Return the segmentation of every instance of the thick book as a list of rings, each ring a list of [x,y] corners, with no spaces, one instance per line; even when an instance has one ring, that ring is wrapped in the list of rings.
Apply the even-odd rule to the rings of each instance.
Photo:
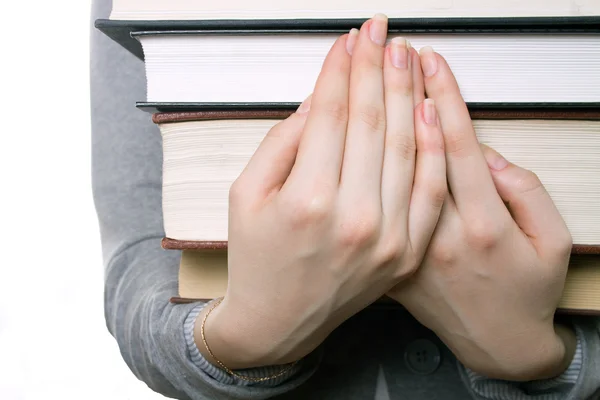
[[[172,104],[187,105],[202,102],[205,106],[236,103],[287,104],[300,102],[311,92],[325,55],[336,37],[378,12],[386,13],[390,18],[390,36],[405,35],[417,49],[430,44],[447,57],[459,80],[465,99],[471,104],[580,104],[600,107],[600,84],[597,72],[600,68],[600,3],[595,0],[579,0],[576,7],[563,0],[516,1],[496,0],[483,2],[476,0],[426,0],[417,4],[409,0],[327,1],[311,0],[300,5],[276,0],[201,2],[187,0],[169,1],[120,0],[114,2],[110,19],[95,21],[98,28],[146,61],[148,88],[147,100],[140,99],[140,105],[165,110]]]
[[[140,40],[144,51],[147,83],[147,103],[187,103],[200,101],[208,103],[292,103],[302,101],[313,89],[326,56],[339,34],[325,32],[213,31],[159,32],[136,32],[133,36]],[[425,32],[402,34],[417,49],[430,45],[446,58],[456,77],[466,103],[567,104],[587,104],[600,107],[600,33],[592,31],[541,33],[448,33],[425,29]],[[398,34],[390,33],[390,40]]]
[[[227,265],[227,252],[223,250],[207,251],[200,251],[184,250],[182,254],[180,263],[178,297],[172,299],[172,302],[181,303],[197,301],[205,301],[224,296],[227,289],[228,274]],[[600,257],[594,256],[572,256],[570,262],[562,298],[558,307],[560,312],[571,314],[600,315]],[[393,300],[384,297],[377,303],[394,304]]]
[[[290,111],[230,111],[163,113],[155,114],[152,119],[158,124],[163,140],[163,216],[166,236],[162,247],[170,249],[226,249],[228,232],[228,195],[230,186],[239,175],[270,128],[288,115]],[[600,110],[527,112],[514,110],[510,111],[472,111],[473,123],[479,140],[497,150],[513,162],[536,173],[550,194],[573,236],[575,254],[600,254]]]

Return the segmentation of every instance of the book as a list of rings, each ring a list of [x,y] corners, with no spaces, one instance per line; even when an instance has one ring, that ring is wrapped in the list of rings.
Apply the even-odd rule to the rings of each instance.
[[[286,34],[295,33],[319,33],[342,34],[361,26],[365,19],[345,18],[329,19],[234,19],[230,20],[216,19],[188,20],[129,20],[99,19],[94,22],[97,28],[137,57],[143,60],[144,56],[140,41],[134,38],[136,32],[147,32],[166,31],[176,33],[187,33],[201,31],[205,33],[239,34],[248,33]],[[588,10],[580,14],[575,8],[558,16],[506,17],[506,8],[498,8],[491,12],[490,16],[482,17],[428,17],[410,18],[404,17],[389,19],[389,29],[391,34],[402,35],[427,32],[450,34],[458,33],[487,34],[503,33],[508,34],[519,34],[525,32],[529,34],[557,34],[591,32],[600,32],[600,6],[596,4],[595,13]]]
[[[154,122],[158,124],[163,140],[163,215],[166,238],[162,247],[175,249],[196,248],[225,249],[228,233],[228,195],[230,186],[239,175],[270,128],[291,112],[273,110],[269,111],[239,111],[160,113],[153,116]],[[553,111],[529,113],[518,111],[493,111],[472,112],[474,126],[480,141],[496,149],[509,160],[536,173],[550,194],[573,235],[575,253],[600,253],[600,138],[600,111],[563,112]]]
[[[600,25],[600,4],[595,0],[579,0],[575,3],[563,0],[538,0],[526,2],[513,0],[425,0],[416,4],[407,0],[376,0],[328,1],[310,0],[301,6],[276,0],[262,0],[250,3],[238,0],[216,2],[140,0],[115,0],[109,20],[96,20],[96,26],[139,57],[147,60],[148,96],[144,103],[188,103],[197,101],[196,93],[203,92],[203,103],[300,103],[311,89],[326,53],[336,37],[379,12],[390,16],[390,36],[404,35],[418,48],[425,44],[433,46],[448,57],[469,103],[503,102],[524,103],[536,102],[563,103],[579,102],[600,104],[594,82],[594,71],[598,71],[597,48]],[[485,64],[475,69],[473,58]]]
[[[416,3],[408,0],[327,0],[304,0],[301,4],[277,0],[257,0],[250,2],[243,0],[222,0],[217,2],[190,0],[171,0],[167,2],[160,0],[113,0],[110,20],[196,20],[279,19],[321,19],[368,18],[379,12],[384,13],[391,17],[480,17],[491,16],[508,17],[600,15],[598,2],[594,0],[579,0],[575,1],[557,0],[531,0],[527,1],[515,0],[422,0]]]
[[[132,34],[140,41],[144,51],[147,85],[147,103],[192,103],[200,100],[206,103],[265,103],[274,105],[301,102],[313,89],[326,55],[339,34],[324,32],[296,32],[283,30],[279,32],[259,31],[235,31],[139,32]],[[423,33],[401,34],[417,49],[429,45],[444,56],[455,74],[465,101],[472,104],[503,103],[530,104],[586,104],[600,108],[600,33],[593,31],[541,33],[448,33],[426,28]],[[391,32],[389,40],[398,34]]]
[[[228,272],[227,265],[227,252],[223,250],[205,251],[184,250],[181,257],[179,273],[179,296],[170,301],[180,303],[198,301],[205,301],[224,296],[227,289]],[[572,256],[570,262],[562,298],[558,307],[561,313],[577,314],[600,315],[600,263],[600,257],[594,256]],[[383,297],[378,303],[395,304],[393,300]]]

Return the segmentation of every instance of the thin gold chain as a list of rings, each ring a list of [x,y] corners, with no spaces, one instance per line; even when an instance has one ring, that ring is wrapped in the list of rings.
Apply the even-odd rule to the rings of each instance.
[[[214,303],[205,315],[202,322],[201,327],[201,335],[203,343],[206,349],[211,356],[218,365],[229,374],[232,376],[245,381],[254,382],[262,382],[278,378],[291,371],[293,367],[297,364],[297,361],[292,363],[288,366],[284,368],[279,372],[271,376],[266,377],[256,378],[241,375],[235,372],[222,363],[214,354],[210,348],[206,340],[205,335],[205,325],[208,317],[216,307],[220,305],[224,298],[220,298]]]

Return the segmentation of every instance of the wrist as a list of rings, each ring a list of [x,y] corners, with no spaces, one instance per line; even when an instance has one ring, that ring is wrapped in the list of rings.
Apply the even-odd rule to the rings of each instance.
[[[531,341],[525,341],[521,343],[514,343],[513,348],[502,350],[503,356],[496,359],[495,367],[489,368],[471,368],[476,372],[489,378],[518,382],[534,381],[554,378],[559,376],[568,369],[573,359],[577,345],[577,338],[573,329],[565,325],[555,324],[551,332],[530,337]]]
[[[556,336],[561,348],[559,360],[550,372],[550,378],[557,377],[564,373],[570,366],[573,361],[577,346],[577,336],[574,329],[568,325],[560,324],[555,324],[554,328]]]
[[[531,366],[530,370],[524,372],[526,379],[516,379],[530,381],[556,378],[565,372],[569,367],[573,359],[577,345],[577,339],[575,331],[566,325],[554,324],[553,330],[549,335],[548,344],[545,346],[540,346],[540,350],[538,354],[532,354],[533,360],[530,364]]]
[[[194,331],[194,339],[199,350],[207,361],[218,367],[222,367],[219,362],[232,370],[236,370],[287,364],[297,360],[289,357],[290,351],[285,351],[285,345],[272,334],[266,325],[250,315],[247,311],[243,312],[236,312],[225,299],[224,299],[222,303],[213,308],[216,303],[212,303],[203,309],[196,320]]]

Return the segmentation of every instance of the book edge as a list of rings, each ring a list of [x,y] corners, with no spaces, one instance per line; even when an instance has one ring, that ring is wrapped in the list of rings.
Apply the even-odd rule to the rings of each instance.
[[[262,110],[240,109],[238,110],[207,110],[189,111],[157,112],[152,115],[152,121],[156,124],[197,121],[216,120],[247,119],[283,119],[287,118],[294,113],[294,110],[287,109],[268,109]],[[600,120],[600,109],[596,110],[591,109],[587,110],[576,109],[536,110],[514,109],[506,108],[507,109],[469,110],[472,119],[490,119],[494,120],[505,119],[523,120],[532,119],[557,120]]]
[[[173,239],[166,237],[162,239],[161,244],[162,248],[166,250],[223,250],[228,248],[228,241],[189,241]],[[574,244],[572,249],[571,254],[576,255],[600,255],[600,244],[596,245],[588,245]]]
[[[556,311],[557,314],[562,315],[591,316],[600,316],[600,309],[587,309],[565,308],[558,308]],[[172,296],[169,301],[173,304],[191,304],[200,302],[205,303],[215,300],[206,298],[204,299],[184,298],[186,297]],[[383,299],[383,298],[373,303],[370,307],[390,307],[394,308],[403,309],[401,305],[397,304],[393,304],[393,300]]]

